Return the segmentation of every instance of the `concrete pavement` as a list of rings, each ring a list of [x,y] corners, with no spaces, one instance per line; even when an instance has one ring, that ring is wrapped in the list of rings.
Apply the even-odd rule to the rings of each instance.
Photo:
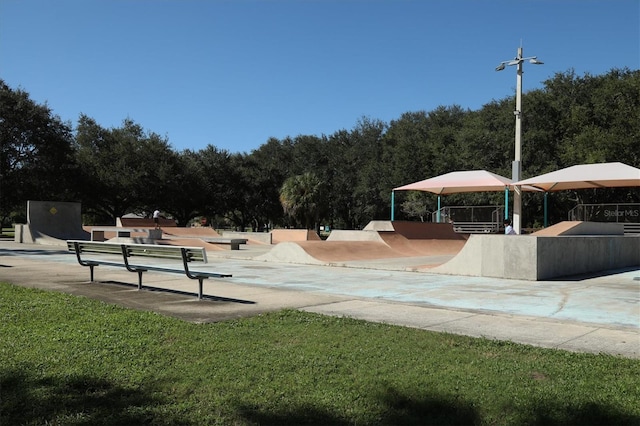
[[[534,282],[493,278],[453,276],[405,270],[404,265],[426,264],[430,259],[402,258],[347,262],[335,266],[304,265],[254,260],[269,251],[271,246],[249,245],[238,251],[224,250],[208,252],[210,263],[202,269],[234,274],[230,279],[205,281],[206,300],[198,301],[195,296],[198,282],[176,274],[144,273],[145,291],[136,290],[137,276],[121,268],[96,267],[96,283],[89,284],[89,270],[77,263],[76,258],[61,247],[15,243],[11,241],[0,241],[0,280],[23,286],[65,292],[97,299],[135,309],[153,311],[195,322],[219,321],[288,308],[329,315],[344,316],[435,331],[504,340],[544,347],[591,353],[606,353],[640,359],[640,269],[628,270],[605,276]]]

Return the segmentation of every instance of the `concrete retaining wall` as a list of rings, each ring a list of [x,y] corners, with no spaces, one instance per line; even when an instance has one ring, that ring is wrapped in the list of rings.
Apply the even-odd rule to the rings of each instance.
[[[547,237],[490,235],[472,235],[459,254],[448,262],[431,270],[432,272],[448,274],[531,280],[543,280],[572,275],[596,273],[630,267],[640,267],[640,236],[569,236]]]
[[[553,237],[537,237],[537,252],[538,256],[537,273],[537,279],[545,279],[563,276],[606,271],[628,267],[640,267],[640,235],[634,236],[575,236]]]

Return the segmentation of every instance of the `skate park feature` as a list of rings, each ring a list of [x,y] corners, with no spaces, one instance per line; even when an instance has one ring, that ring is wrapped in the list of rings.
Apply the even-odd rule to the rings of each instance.
[[[82,229],[81,203],[71,202],[45,201],[33,201],[29,200],[27,203],[27,224],[15,224],[15,232],[14,241],[20,243],[42,244],[49,245],[65,245],[65,240],[70,239],[88,239],[89,233]]]
[[[387,221],[371,222],[363,231],[333,231],[328,241],[308,241],[280,243],[259,260],[322,265],[338,265],[345,261],[369,261],[369,267],[375,267],[375,261],[397,258],[415,259],[415,264],[405,269],[441,274],[518,279],[534,281],[545,280],[574,275],[599,273],[640,266],[640,235],[624,235],[620,224],[604,223],[564,222],[546,229],[541,235],[528,235],[518,236],[474,234],[467,236],[453,232],[451,224]],[[440,259],[440,263],[429,260]]]
[[[497,234],[463,234],[455,232],[451,223],[392,221],[372,221],[362,230],[333,230],[325,242],[314,231],[295,229],[280,229],[265,233],[244,233],[248,238],[235,238],[237,233],[221,234],[211,228],[201,227],[184,228],[175,226],[162,229],[110,227],[102,236],[109,241],[128,244],[145,244],[201,247],[210,252],[225,250],[239,251],[242,244],[243,255],[260,261],[369,268],[375,269],[379,263],[396,264],[396,269],[438,274],[518,279],[534,281],[583,274],[597,274],[640,266],[640,235],[625,235],[621,224],[577,221],[563,222],[529,235],[508,236]],[[15,242],[65,245],[67,240],[90,240],[91,228],[81,229],[80,203],[29,202],[28,207],[29,224],[16,228]],[[251,239],[252,235],[261,236],[270,235],[271,244],[266,244],[263,239]],[[264,247],[252,256],[254,246]]]

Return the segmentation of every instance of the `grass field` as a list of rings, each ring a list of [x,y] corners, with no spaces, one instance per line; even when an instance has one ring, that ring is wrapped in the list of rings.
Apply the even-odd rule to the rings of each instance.
[[[209,324],[193,324],[152,313],[135,311],[75,296],[0,284],[0,425],[373,425],[640,425],[640,361],[604,355],[579,354],[367,322],[287,310],[245,319]]]

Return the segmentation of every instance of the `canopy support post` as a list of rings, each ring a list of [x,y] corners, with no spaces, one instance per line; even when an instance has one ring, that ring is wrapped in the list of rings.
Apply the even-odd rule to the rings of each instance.
[[[548,203],[548,192],[545,191],[544,194],[544,227],[546,228],[548,225],[548,211],[547,207]]]
[[[394,214],[395,206],[394,208],[395,200],[395,191],[392,190],[391,197],[391,212],[390,219],[393,223],[394,219]]]
[[[504,218],[507,219],[509,218],[509,191],[508,187],[505,187],[505,207]]]

